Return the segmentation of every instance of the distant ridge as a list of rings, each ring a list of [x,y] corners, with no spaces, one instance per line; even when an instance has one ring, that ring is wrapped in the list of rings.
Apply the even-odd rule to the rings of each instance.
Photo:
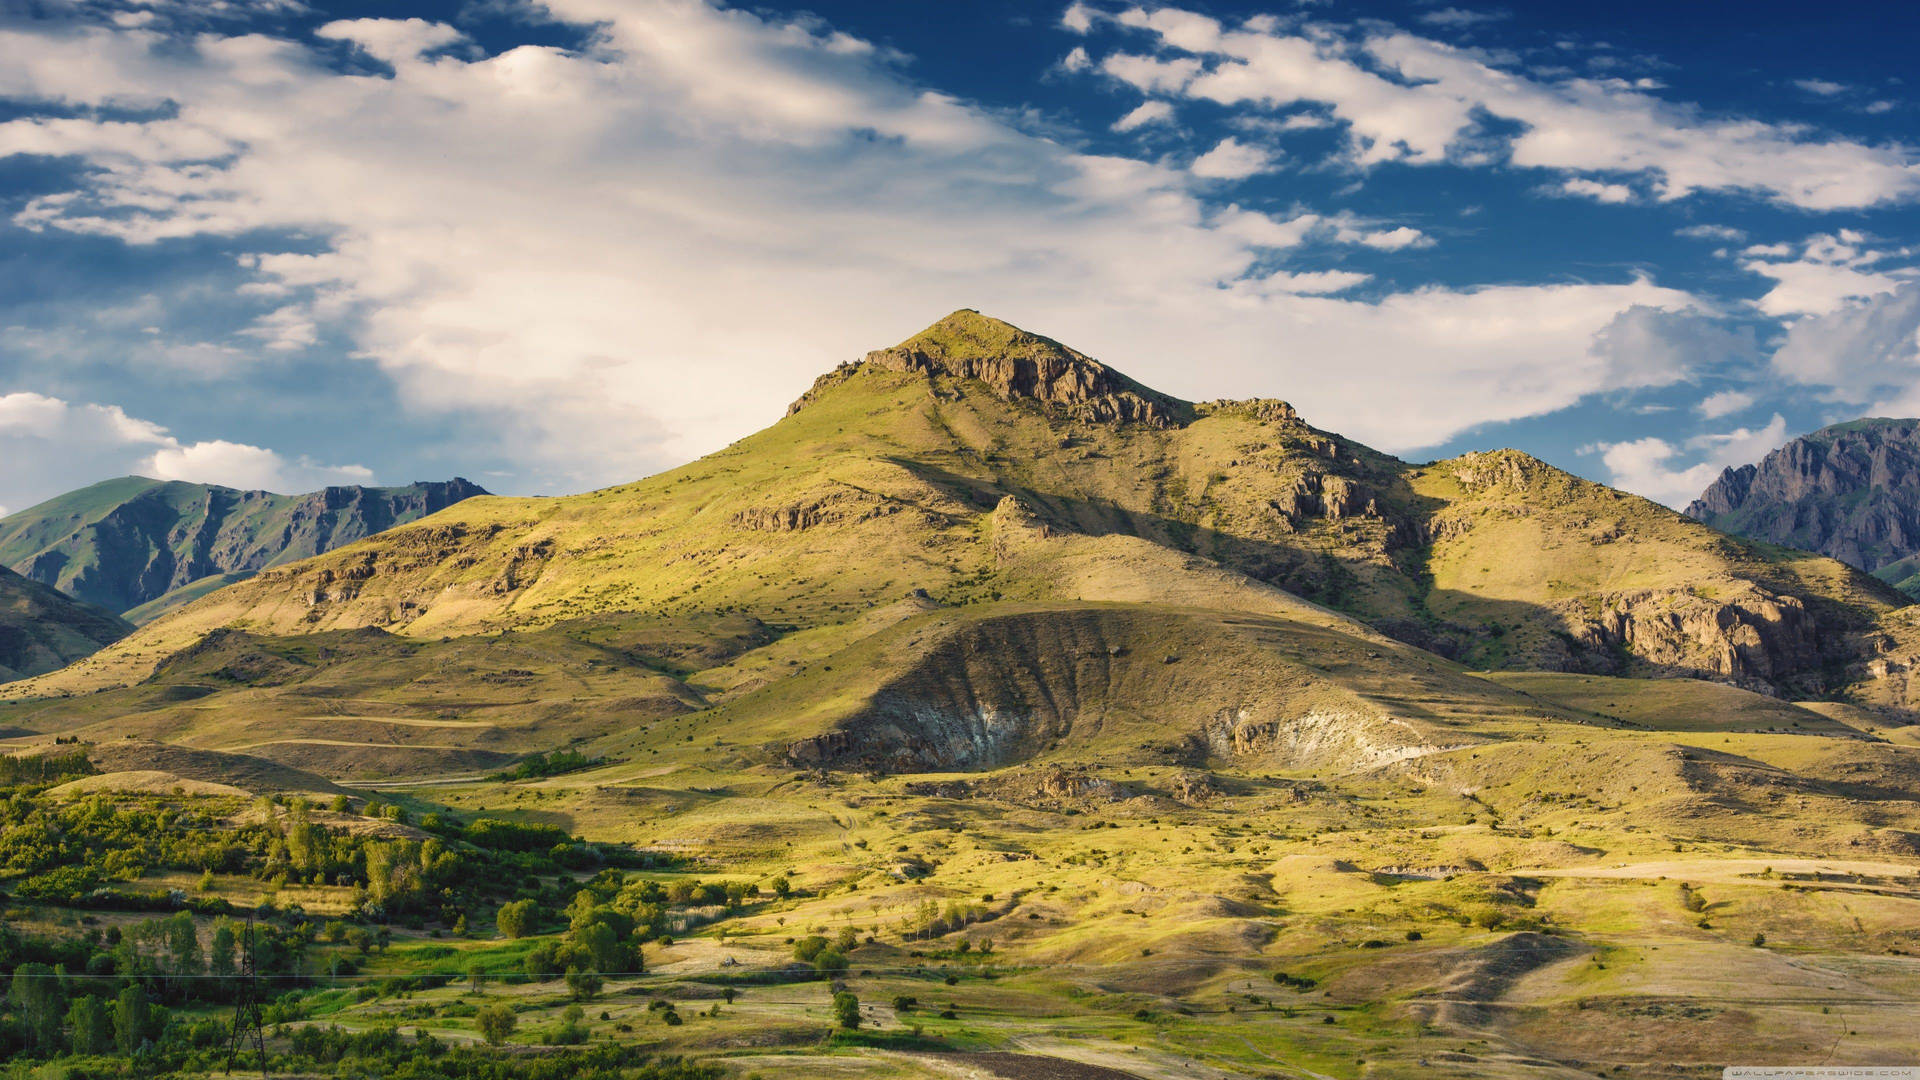
[[[1684,511],[1688,516],[1736,535],[1825,554],[1871,573],[1920,598],[1920,419],[1867,418],[1828,427],[1795,439],[1767,455],[1760,463],[1730,468]]]
[[[176,605],[167,598],[188,589],[187,599],[277,565],[316,555],[419,518],[486,491],[464,479],[387,488],[339,486],[299,496],[126,476],[76,490],[0,519],[0,565],[87,603],[142,621]]]

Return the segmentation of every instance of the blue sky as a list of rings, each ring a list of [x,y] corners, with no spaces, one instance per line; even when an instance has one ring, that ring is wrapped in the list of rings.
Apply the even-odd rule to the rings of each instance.
[[[1830,3],[1814,18],[1787,4],[1125,3],[816,3],[729,7],[682,0],[309,4],[293,0],[89,0],[0,6],[0,454],[0,508],[125,472],[283,489],[466,475],[500,492],[558,494],[631,479],[709,451],[768,423],[820,372],[968,305],[1063,339],[1160,388],[1192,398],[1283,396],[1314,422],[1415,460],[1510,444],[1591,477],[1681,505],[1726,465],[1755,459],[1790,436],[1860,414],[1920,414],[1920,103],[1909,80],[1920,17],[1911,4]]]

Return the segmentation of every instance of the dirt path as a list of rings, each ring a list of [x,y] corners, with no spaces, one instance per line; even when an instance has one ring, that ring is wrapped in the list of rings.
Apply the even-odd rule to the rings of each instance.
[[[1054,1057],[1000,1052],[978,1052],[974,1053],[946,1053],[926,1055],[926,1060],[939,1064],[959,1067],[962,1075],[1002,1078],[1006,1080],[1142,1080],[1136,1074]]]

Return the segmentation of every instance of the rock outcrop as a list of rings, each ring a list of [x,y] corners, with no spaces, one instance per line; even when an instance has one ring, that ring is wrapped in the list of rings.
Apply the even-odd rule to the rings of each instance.
[[[1855,645],[1840,634],[1825,634],[1800,599],[1751,588],[1734,598],[1708,598],[1689,591],[1639,590],[1563,605],[1570,641],[1580,648],[1577,667],[1615,674],[1629,674],[1628,656],[1664,673],[1724,681],[1764,694],[1812,698],[1830,692],[1821,675],[1828,666],[1848,660]]]
[[[1920,553],[1920,419],[1867,419],[1830,427],[1790,441],[1757,464],[1728,469],[1684,513],[1728,533],[1825,554],[1899,584],[1915,577],[1915,567],[1905,562]],[[1909,592],[1920,596],[1920,580],[1905,585]]]
[[[1104,423],[1139,423],[1162,428],[1180,425],[1193,416],[1193,406],[1147,388],[1076,350],[969,309],[956,312],[900,345],[868,353],[861,363],[879,370],[922,373],[982,383],[1003,400],[1030,400],[1081,421]],[[828,385],[847,376],[838,370],[820,380]],[[789,410],[796,411],[807,403],[805,397]]]

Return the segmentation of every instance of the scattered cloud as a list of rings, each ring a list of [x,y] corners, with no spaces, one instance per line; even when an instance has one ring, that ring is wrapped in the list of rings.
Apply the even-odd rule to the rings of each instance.
[[[1745,240],[1748,234],[1743,230],[1729,226],[1703,223],[1676,229],[1675,235],[1685,238],[1707,240],[1728,243],[1735,243]]]
[[[1155,385],[1196,398],[1283,392],[1318,422],[1392,451],[1423,449],[1477,425],[1540,415],[1615,389],[1673,385],[1692,369],[1628,347],[1634,334],[1681,313],[1701,302],[1650,279],[1387,289],[1360,269],[1292,265],[1296,249],[1321,243],[1397,252],[1432,243],[1419,228],[1338,215],[1218,207],[1219,183],[1271,168],[1276,154],[1251,133],[1218,142],[1191,166],[1093,153],[909,80],[890,56],[818,24],[705,5],[550,0],[551,17],[595,31],[579,49],[529,44],[486,55],[449,28],[394,19],[331,24],[329,33],[382,60],[381,70],[335,70],[328,51],[266,34],[166,38],[113,27],[0,27],[0,94],[44,113],[0,123],[0,155],[59,153],[83,164],[69,187],[31,200],[14,218],[18,227],[146,244],[214,238],[245,253],[238,265],[270,312],[238,328],[266,354],[296,354],[337,340],[420,414],[480,414],[556,487],[618,482],[714,448],[773,418],[819,372],[962,306],[978,307],[1071,342]],[[1662,169],[1665,195],[1713,183],[1666,156],[1692,129],[1639,129],[1635,117],[1681,115],[1594,85],[1516,83],[1514,105],[1481,61],[1416,38],[1367,37],[1361,60],[1263,21],[1233,29],[1189,12],[1069,9],[1062,25],[1090,35],[1115,22],[1160,43],[1156,55],[1087,57],[1090,67],[1140,87],[1230,103],[1264,101],[1281,126],[1329,117],[1351,129],[1362,160],[1441,161],[1487,101],[1540,123],[1514,145],[1523,165],[1587,170],[1542,139],[1559,114],[1619,121],[1623,149],[1591,167],[1607,175]],[[272,464],[238,444],[147,442],[134,457],[159,468],[263,477]],[[1883,184],[1873,151],[1845,144],[1835,160],[1862,184]],[[283,476],[331,467],[281,461]]]
[[[1567,195],[1592,199],[1599,202],[1613,204],[1622,204],[1632,202],[1635,197],[1635,190],[1628,185],[1595,181],[1582,178],[1568,178],[1559,185],[1559,192]]]
[[[304,459],[290,460],[270,449],[224,441],[182,442],[160,425],[131,416],[117,406],[73,402],[27,391],[0,395],[0,454],[10,465],[0,482],[0,500],[11,506],[29,506],[59,493],[114,476],[131,475],[297,493],[333,484],[360,484],[373,482],[373,472],[358,465],[326,466]]]
[[[1208,179],[1237,180],[1253,176],[1268,170],[1272,166],[1273,156],[1264,149],[1241,142],[1229,136],[1193,162],[1189,170],[1196,176]]]
[[[1816,96],[1829,97],[1838,95],[1845,92],[1848,88],[1845,84],[1816,78],[1794,80],[1794,85],[1803,90]]]
[[[1763,429],[1741,428],[1729,432],[1696,436],[1679,447],[1659,437],[1599,444],[1591,449],[1600,453],[1613,485],[1679,509],[1699,496],[1726,468],[1759,460],[1787,440],[1787,422],[1777,413]]]
[[[1850,301],[1893,291],[1903,282],[1917,277],[1914,268],[1883,266],[1895,253],[1872,248],[1866,235],[1844,228],[1832,234],[1817,234],[1798,244],[1753,245],[1741,252],[1741,266],[1746,270],[1775,280],[1776,286],[1754,303],[1763,313],[1778,317],[1828,314]]]
[[[1696,407],[1696,411],[1703,419],[1716,419],[1742,412],[1756,403],[1756,399],[1751,393],[1735,390],[1726,390],[1714,393],[1703,399]]]
[[[1151,125],[1172,123],[1175,115],[1173,107],[1164,101],[1148,100],[1130,111],[1112,125],[1113,130],[1119,132],[1127,132]]]
[[[1360,239],[1360,243],[1379,250],[1392,251],[1431,246],[1433,241],[1420,230],[1405,226],[1401,226],[1392,229],[1364,234]]]
[[[1920,328],[1920,282],[1909,282],[1882,293],[1794,323],[1772,358],[1773,371],[1795,383],[1818,388],[1828,399],[1875,413],[1898,415],[1920,415]]]
[[[1291,109],[1306,103],[1323,106],[1349,130],[1351,159],[1356,165],[1453,163],[1541,168],[1579,176],[1633,174],[1642,175],[1655,198],[1672,201],[1703,191],[1750,193],[1811,211],[1859,208],[1920,198],[1920,165],[1906,148],[1817,136],[1798,126],[1708,115],[1699,108],[1653,95],[1659,84],[1612,78],[1530,76],[1501,68],[1484,55],[1372,22],[1361,26],[1248,20],[1236,29],[1177,8],[1129,9],[1112,20],[1118,27],[1150,37],[1151,54],[1114,50],[1095,63],[1101,72],[1148,92],[1183,96],[1251,110]],[[1489,118],[1518,129],[1515,135],[1498,134],[1488,126]]]
[[[1457,29],[1503,20],[1509,17],[1506,12],[1493,12],[1475,11],[1454,7],[1447,7],[1426,12],[1419,16],[1419,21],[1431,25]]]

